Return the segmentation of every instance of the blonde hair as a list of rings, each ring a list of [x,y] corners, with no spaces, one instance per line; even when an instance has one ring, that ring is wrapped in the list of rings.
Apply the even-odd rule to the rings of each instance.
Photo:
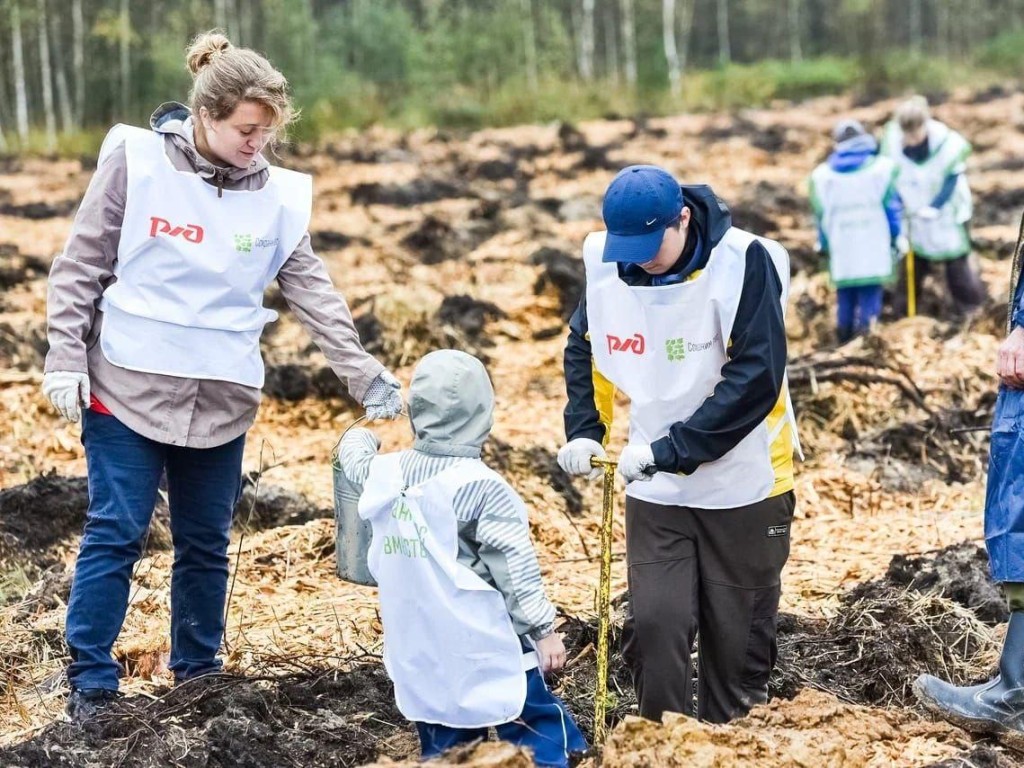
[[[895,113],[897,123],[903,131],[913,131],[925,125],[930,120],[930,112],[927,100],[924,96],[916,95],[900,104]]]
[[[292,105],[286,78],[262,55],[249,49],[235,47],[226,36],[217,29],[196,36],[187,50],[186,65],[194,80],[189,98],[192,114],[197,115],[203,106],[214,121],[229,118],[241,102],[250,101],[263,105],[272,114],[272,123],[277,130],[274,139],[275,143],[284,139],[286,127],[298,117],[298,111]]]

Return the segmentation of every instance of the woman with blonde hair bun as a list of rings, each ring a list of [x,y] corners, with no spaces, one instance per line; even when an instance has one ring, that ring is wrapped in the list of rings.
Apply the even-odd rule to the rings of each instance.
[[[239,495],[245,435],[256,416],[265,377],[259,335],[278,314],[262,305],[264,291],[276,278],[283,298],[325,355],[333,370],[372,419],[395,419],[403,408],[399,381],[363,349],[344,298],[333,287],[325,265],[312,251],[308,229],[313,196],[310,176],[271,166],[263,154],[295,118],[285,77],[257,52],[235,46],[216,30],[196,37],[187,52],[187,66],[194,78],[189,105],[163,103],[152,115],[149,130],[117,124],[108,135],[64,250],[53,262],[48,285],[48,340],[43,391],[64,418],[82,424],[90,502],[67,612],[66,636],[70,651],[68,715],[80,724],[115,699],[120,668],[110,654],[125,617],[133,565],[139,558],[162,476],[166,475],[175,556],[171,581],[171,669],[177,682],[218,671],[228,570],[227,551],[232,514]]]

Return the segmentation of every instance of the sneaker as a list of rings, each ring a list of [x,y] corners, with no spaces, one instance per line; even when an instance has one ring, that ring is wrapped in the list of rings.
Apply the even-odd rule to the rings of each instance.
[[[95,688],[73,689],[66,703],[65,710],[73,724],[82,725],[107,709],[119,696],[118,692],[114,690]]]

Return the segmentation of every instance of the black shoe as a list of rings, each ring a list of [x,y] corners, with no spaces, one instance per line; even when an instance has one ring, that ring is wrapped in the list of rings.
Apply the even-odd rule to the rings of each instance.
[[[119,696],[118,692],[113,690],[96,688],[88,688],[86,689],[73,689],[66,703],[65,710],[71,721],[77,725],[81,725],[89,721],[109,707]]]
[[[913,689],[919,701],[927,710],[952,723],[973,733],[995,735],[1000,742],[1018,751],[1024,751],[1024,612],[1016,611],[1011,613],[997,677],[985,684],[968,687],[956,687],[930,675],[923,675],[914,682]]]

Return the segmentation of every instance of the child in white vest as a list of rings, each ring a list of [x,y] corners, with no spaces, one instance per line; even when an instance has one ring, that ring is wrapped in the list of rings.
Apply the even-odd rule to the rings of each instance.
[[[840,344],[867,330],[877,322],[882,310],[883,286],[892,280],[894,266],[893,251],[900,234],[900,201],[896,188],[898,169],[894,161],[878,155],[878,144],[858,121],[847,119],[839,122],[833,131],[834,149],[828,159],[814,170],[810,180],[810,197],[818,228],[820,251],[828,255],[830,276],[837,290],[837,337]]]
[[[518,494],[478,457],[493,424],[494,393],[483,364],[474,357],[452,349],[428,353],[415,369],[409,392],[409,413],[415,438],[412,450],[378,455],[379,441],[372,431],[355,428],[340,443],[339,456],[344,473],[362,487],[359,514],[372,523],[373,538],[367,563],[378,583],[384,634],[384,662],[394,683],[398,708],[417,726],[424,758],[433,757],[458,744],[484,738],[492,725],[501,739],[532,749],[537,766],[567,766],[569,754],[587,746],[565,705],[546,688],[543,674],[563,667],[566,653],[560,636],[553,631],[555,609],[545,595],[535,551],[530,540],[526,508]]]

